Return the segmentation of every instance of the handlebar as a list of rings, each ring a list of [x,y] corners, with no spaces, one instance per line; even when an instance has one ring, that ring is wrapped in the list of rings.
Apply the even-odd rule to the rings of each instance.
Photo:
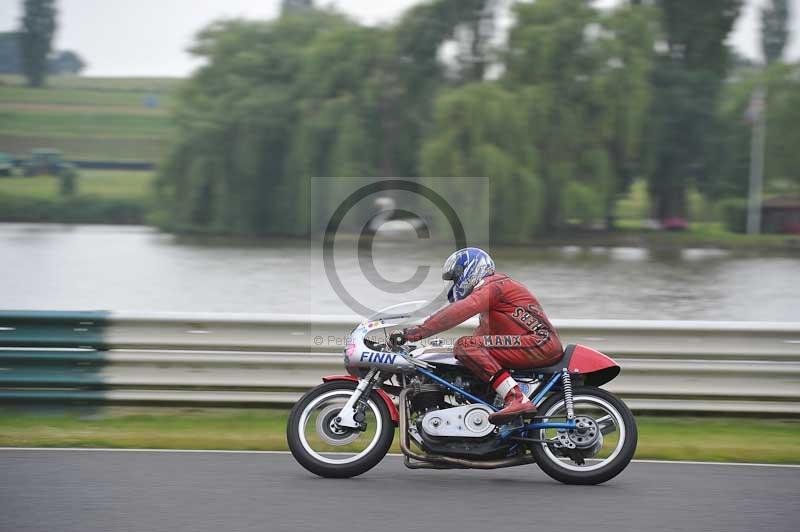
[[[406,342],[405,334],[401,331],[393,331],[388,338],[388,342],[390,346],[395,347],[402,347]]]

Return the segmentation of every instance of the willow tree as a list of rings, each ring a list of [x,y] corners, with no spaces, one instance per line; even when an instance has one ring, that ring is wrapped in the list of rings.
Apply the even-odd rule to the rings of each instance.
[[[604,217],[610,222],[617,193],[625,189],[641,162],[646,114],[650,100],[649,76],[652,62],[653,33],[652,28],[653,13],[649,7],[627,5],[608,12],[600,12],[581,0],[541,0],[531,4],[520,4],[515,7],[516,22],[510,33],[504,82],[521,95],[520,110],[526,114],[531,148],[539,152],[536,172],[542,180],[545,195],[543,219],[546,229],[556,229],[571,219],[587,223]]]
[[[477,218],[490,220],[490,233],[493,241],[504,242],[524,241],[532,236],[540,225],[544,196],[544,190],[536,174],[536,150],[530,145],[525,116],[519,112],[521,99],[497,83],[486,82],[471,84],[444,92],[437,100],[434,116],[433,133],[427,140],[422,151],[421,170],[424,175],[435,177],[489,177],[489,194],[481,206],[489,211],[473,213]],[[482,188],[464,187],[470,182],[454,180],[454,185],[448,196],[448,201],[459,202],[459,195],[465,195],[463,202],[472,204],[473,195],[486,193]]]
[[[788,0],[769,0],[767,4],[761,9],[761,43],[764,56],[766,63],[770,64],[780,61],[786,44],[788,40],[790,16],[789,5]]]
[[[179,136],[165,163],[157,184],[163,201],[162,222],[176,229],[259,235],[305,234],[310,213],[309,182],[313,176],[418,176],[418,157],[436,93],[446,80],[446,69],[438,57],[439,48],[488,0],[435,0],[412,7],[394,26],[368,28],[335,13],[311,8],[287,9],[279,19],[267,22],[234,20],[215,23],[200,33],[191,51],[206,62],[180,92],[176,119]]]
[[[730,56],[725,42],[739,13],[742,0],[662,0],[658,2],[662,13],[663,40],[652,78],[654,94],[652,110],[652,167],[649,173],[649,188],[654,207],[653,216],[659,219],[688,216],[687,189],[693,183],[703,190],[709,189],[713,172],[713,153],[720,134],[716,117],[722,85],[728,71]]]
[[[290,152],[293,129],[300,117],[296,105],[299,81],[309,44],[322,33],[353,24],[339,16],[310,10],[301,16],[285,16],[276,21],[264,22],[233,20],[215,23],[199,34],[191,52],[207,61],[180,92],[176,117],[178,137],[163,167],[157,186],[163,199],[168,224],[177,229],[243,234],[305,234],[308,202],[299,189],[297,177],[286,172],[287,156]]]

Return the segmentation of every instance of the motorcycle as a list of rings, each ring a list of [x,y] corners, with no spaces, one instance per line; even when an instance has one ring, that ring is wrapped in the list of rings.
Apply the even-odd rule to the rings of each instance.
[[[428,346],[395,345],[388,332],[410,321],[419,301],[389,307],[367,318],[349,333],[343,359],[349,374],[323,377],[323,383],[306,393],[293,407],[287,423],[287,441],[293,457],[306,469],[322,477],[345,478],[361,475],[379,463],[390,449],[398,426],[400,447],[407,468],[460,469],[489,469],[536,464],[551,478],[567,484],[598,484],[614,478],[627,466],[634,454],[638,439],[635,418],[624,402],[601,387],[619,374],[620,368],[611,358],[591,348],[576,344],[567,345],[559,362],[546,367],[509,370],[526,394],[538,408],[537,416],[527,419],[518,418],[498,427],[489,422],[488,415],[502,408],[503,402],[488,385],[478,380],[453,356],[452,348],[435,339]]]

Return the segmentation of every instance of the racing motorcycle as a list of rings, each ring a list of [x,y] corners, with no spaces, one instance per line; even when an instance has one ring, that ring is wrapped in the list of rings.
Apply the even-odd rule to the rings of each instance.
[[[632,413],[623,401],[600,387],[620,374],[620,367],[608,356],[582,345],[568,344],[560,361],[549,366],[509,371],[538,409],[536,417],[514,420],[497,427],[488,421],[489,414],[502,408],[503,402],[488,385],[478,380],[453,355],[451,347],[435,339],[425,346],[397,345],[389,332],[410,321],[419,301],[386,308],[361,322],[348,336],[343,359],[349,374],[323,377],[323,383],[306,393],[292,409],[287,426],[287,441],[294,458],[306,469],[323,477],[343,478],[358,476],[378,464],[390,449],[398,426],[400,448],[407,468],[460,468],[491,469],[536,463],[548,476],[567,484],[599,484],[615,477],[630,463],[637,445],[637,426]]]

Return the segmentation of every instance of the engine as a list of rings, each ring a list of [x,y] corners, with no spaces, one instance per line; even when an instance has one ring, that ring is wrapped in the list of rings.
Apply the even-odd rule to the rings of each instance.
[[[409,428],[410,434],[425,451],[445,455],[478,458],[490,458],[504,455],[508,446],[507,442],[497,438],[496,426],[489,422],[488,417],[493,412],[491,408],[482,404],[458,404],[460,398],[451,396],[438,384],[423,384],[418,382],[414,384],[415,392],[409,396],[413,422]]]
[[[446,437],[465,438],[481,438],[490,434],[494,430],[495,426],[489,422],[488,417],[492,412],[488,407],[478,404],[469,404],[460,406],[430,411],[423,416],[420,422],[420,428],[427,436],[442,438]]]

